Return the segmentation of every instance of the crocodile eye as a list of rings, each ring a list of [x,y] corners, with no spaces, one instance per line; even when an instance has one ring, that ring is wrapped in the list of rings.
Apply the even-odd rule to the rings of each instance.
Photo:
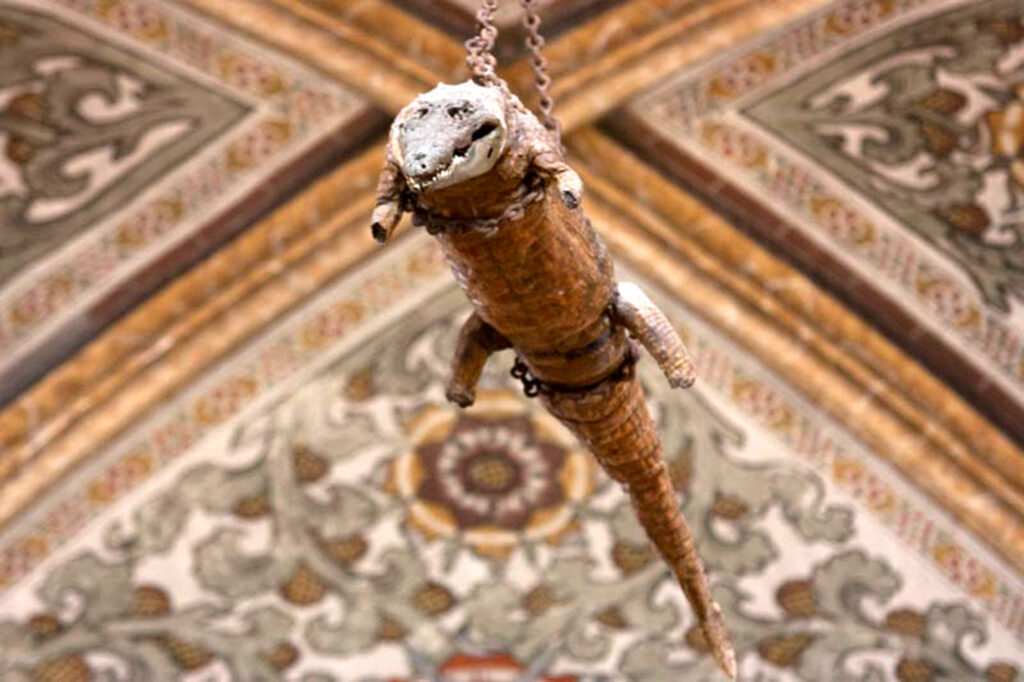
[[[420,108],[417,112],[418,117],[422,118],[423,117],[428,113],[428,109],[424,107]]]
[[[485,137],[495,130],[497,126],[492,123],[485,123],[479,127],[472,133],[471,140],[476,141]]]

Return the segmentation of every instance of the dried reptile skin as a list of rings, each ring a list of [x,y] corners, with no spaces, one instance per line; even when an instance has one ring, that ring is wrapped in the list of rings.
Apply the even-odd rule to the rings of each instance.
[[[583,188],[578,176],[566,164],[555,133],[545,128],[502,83],[485,87],[470,82],[457,86],[441,86],[411,103],[395,119],[373,219],[373,234],[381,242],[388,240],[404,209],[438,239],[456,279],[475,309],[461,331],[446,392],[449,399],[462,406],[472,404],[475,386],[490,353],[506,348],[515,349],[521,367],[547,408],[586,445],[610,477],[624,485],[641,524],[684,590],[716,661],[730,679],[736,679],[736,662],[718,605],[713,601],[662,455],[660,442],[633,369],[635,341],[652,354],[673,387],[689,387],[695,379],[694,367],[681,341],[664,315],[635,284],[617,284],[608,251],[580,207]]]

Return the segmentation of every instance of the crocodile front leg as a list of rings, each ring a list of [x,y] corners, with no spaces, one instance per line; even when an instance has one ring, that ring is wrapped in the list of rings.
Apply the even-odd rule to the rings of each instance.
[[[692,361],[683,343],[664,314],[636,284],[626,282],[618,285],[613,304],[613,312],[617,321],[624,325],[654,358],[673,388],[690,387],[696,381],[696,372]]]
[[[389,148],[386,161],[379,177],[376,195],[376,205],[372,215],[372,237],[381,244],[386,243],[391,234],[400,221],[402,213],[402,197],[406,189],[405,179],[400,167],[393,158]]]
[[[455,354],[452,363],[452,371],[446,387],[446,398],[463,408],[472,405],[475,399],[475,389],[489,356],[495,352],[511,347],[509,341],[474,312],[466,321],[460,331]]]
[[[571,209],[578,207],[582,198],[583,190],[583,183],[579,176],[563,159],[561,153],[544,143],[539,142],[534,145],[531,155],[532,168],[541,176],[554,181],[559,189],[559,194],[564,204]]]

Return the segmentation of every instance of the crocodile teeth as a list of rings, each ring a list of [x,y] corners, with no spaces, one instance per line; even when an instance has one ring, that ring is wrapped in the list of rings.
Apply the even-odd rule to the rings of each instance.
[[[453,164],[450,164],[444,168],[429,175],[409,179],[409,183],[415,191],[419,192],[440,180],[450,177],[453,171]]]

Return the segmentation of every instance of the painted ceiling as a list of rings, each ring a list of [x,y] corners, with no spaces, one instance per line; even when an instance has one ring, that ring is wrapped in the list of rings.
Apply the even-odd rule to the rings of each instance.
[[[492,358],[477,406],[462,412],[444,401],[443,380],[458,324],[469,310],[431,239],[408,225],[388,248],[371,243],[368,221],[389,118],[422,90],[467,78],[462,43],[474,29],[473,0],[0,0],[0,681],[285,680],[299,682],[425,680],[718,680],[684,599],[645,541],[623,494],[509,376],[510,357]],[[648,363],[639,367],[679,495],[734,638],[744,682],[1024,681],[1024,14],[1018,0],[555,0],[539,3],[567,154],[586,183],[585,209],[615,255],[620,278],[639,281],[667,312],[695,356],[700,379],[691,391],[671,391]],[[532,104],[520,10],[507,1],[498,16],[502,75]]]

